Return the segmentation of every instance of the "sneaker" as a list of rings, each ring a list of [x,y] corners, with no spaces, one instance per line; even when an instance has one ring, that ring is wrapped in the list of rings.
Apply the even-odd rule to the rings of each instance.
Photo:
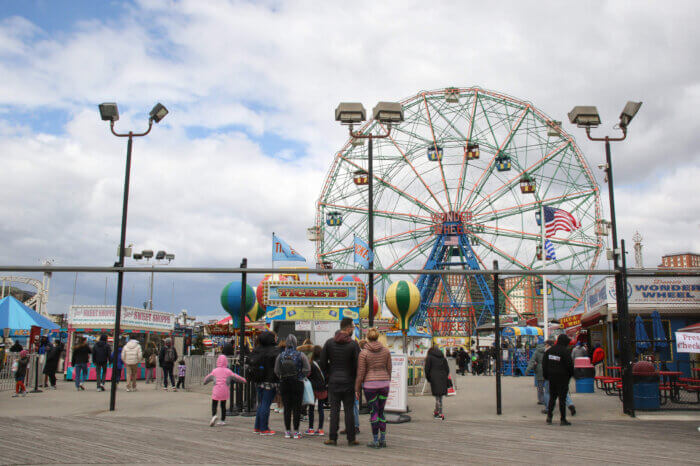
[[[81,383],[79,386],[80,390],[83,390],[84,392],[85,388],[84,385]]]
[[[50,389],[56,390],[57,388],[55,385],[50,387],[52,388]],[[104,391],[104,389],[101,390]]]
[[[315,435],[320,436],[325,436],[325,432],[321,429],[315,431]]]
[[[574,405],[570,405],[569,408],[571,415],[574,416],[576,415],[576,409]]]
[[[134,387],[133,386],[132,391],[136,392],[138,390],[136,389],[138,388]]]
[[[386,448],[387,446],[385,438],[384,440],[381,440],[380,438],[379,444],[380,448]]]
[[[214,426],[217,420],[217,416],[215,414],[211,419],[209,425],[210,427]]]
[[[165,388],[164,386],[164,390],[167,391],[168,389],[167,385]]]
[[[126,392],[131,392],[132,390],[130,388],[126,388]]]
[[[21,394],[22,397],[26,397],[27,393],[26,389],[25,391],[22,391]]]
[[[377,442],[372,441],[367,444],[367,447],[376,449],[381,448],[380,444],[377,440]]]
[[[324,445],[326,445],[337,446],[337,442],[336,440],[326,439],[328,440],[324,441]]]
[[[226,422],[224,421],[219,421],[214,425],[219,426],[225,426],[226,424]]]
[[[21,395],[18,393],[16,393],[11,396],[13,397],[18,397]]]
[[[560,425],[563,426],[568,426],[573,425],[565,419],[563,419],[560,421]]]
[[[285,431],[284,437],[285,439],[289,439],[292,438],[291,432],[287,431]]]
[[[547,414],[548,412],[548,410],[546,409],[542,409],[541,412],[543,414]]]
[[[179,390],[177,388],[173,388],[172,390],[173,392],[177,392]]]
[[[264,430],[266,431],[261,431],[260,434],[262,436],[271,436],[276,434],[276,432],[271,430]]]
[[[551,416],[547,416],[546,421],[546,423],[551,425],[552,423],[552,418]]]
[[[305,435],[309,435],[311,436],[316,435],[316,432],[312,429],[307,429],[304,433]]]
[[[257,429],[254,429],[254,433],[257,434],[261,434],[261,430]]]
[[[293,434],[293,438],[296,439],[300,439],[302,438],[302,434],[300,432],[296,432]]]

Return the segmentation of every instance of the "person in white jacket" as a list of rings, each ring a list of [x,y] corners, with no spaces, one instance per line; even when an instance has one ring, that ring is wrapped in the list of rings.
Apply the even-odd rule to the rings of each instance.
[[[136,391],[136,383],[138,367],[138,363],[142,360],[143,356],[142,349],[137,339],[130,339],[122,349],[121,358],[127,369],[126,374],[127,380],[126,391]]]

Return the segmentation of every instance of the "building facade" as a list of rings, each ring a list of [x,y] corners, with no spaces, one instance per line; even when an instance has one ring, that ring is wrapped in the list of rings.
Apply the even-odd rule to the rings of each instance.
[[[700,268],[700,254],[685,252],[686,253],[671,254],[662,256],[662,260],[659,266],[661,268]]]

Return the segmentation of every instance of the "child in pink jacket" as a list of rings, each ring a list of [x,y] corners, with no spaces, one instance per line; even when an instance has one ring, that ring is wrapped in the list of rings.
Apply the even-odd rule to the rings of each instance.
[[[226,407],[226,401],[229,397],[229,385],[234,382],[241,383],[246,383],[246,379],[236,374],[227,368],[227,359],[225,355],[220,355],[217,360],[216,367],[204,380],[204,384],[214,382],[212,393],[212,417],[209,426],[220,425],[225,425]],[[217,424],[217,415],[216,417],[217,404],[221,405],[221,419]]]

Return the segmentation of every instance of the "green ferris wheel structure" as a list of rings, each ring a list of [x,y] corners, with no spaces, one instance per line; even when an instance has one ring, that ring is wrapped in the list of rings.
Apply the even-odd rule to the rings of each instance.
[[[486,269],[494,259],[508,270],[594,269],[603,248],[599,189],[586,161],[572,137],[562,130],[561,125],[529,103],[497,92],[474,87],[424,91],[402,101],[404,121],[393,126],[389,137],[374,140],[373,161],[374,269],[418,270],[423,269]],[[315,240],[317,261],[331,268],[354,268],[354,235],[368,239],[368,150],[364,140],[350,138],[336,154],[317,203],[316,220],[310,239]],[[488,276],[448,274],[442,276],[422,274],[409,277],[420,287],[422,303],[411,325],[429,327],[437,334],[470,334],[493,314],[492,284]],[[499,285],[507,311],[523,314],[542,310],[542,279],[513,275]],[[559,275],[546,277],[550,316],[568,313],[580,306],[589,278],[582,276]],[[575,227],[557,228],[552,234],[538,221],[542,212],[549,228],[553,211],[571,215]],[[380,298],[396,276],[375,275],[375,287]],[[387,132],[381,121],[369,120],[361,129],[362,134]]]

